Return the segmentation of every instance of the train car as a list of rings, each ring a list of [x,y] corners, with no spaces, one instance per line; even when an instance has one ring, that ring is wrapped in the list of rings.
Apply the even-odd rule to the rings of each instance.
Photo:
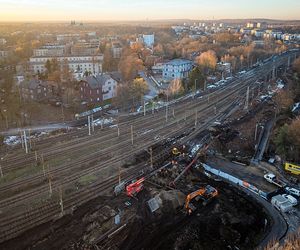
[[[292,173],[296,175],[300,175],[300,166],[298,165],[297,165],[290,163],[286,162],[284,165],[284,169],[287,171]]]

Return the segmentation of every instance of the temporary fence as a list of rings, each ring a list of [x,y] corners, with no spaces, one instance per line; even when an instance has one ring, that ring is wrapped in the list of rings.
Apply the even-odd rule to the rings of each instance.
[[[208,172],[213,174],[237,185],[247,189],[248,190],[258,195],[267,200],[267,193],[266,193],[263,191],[258,189],[258,188],[251,184],[238,178],[226,173],[221,171],[222,170],[216,169],[211,167],[206,164],[203,164],[203,168]]]

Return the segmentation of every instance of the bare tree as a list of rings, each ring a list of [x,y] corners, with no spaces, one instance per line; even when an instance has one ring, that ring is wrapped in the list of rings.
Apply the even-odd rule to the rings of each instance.
[[[196,62],[208,72],[211,70],[215,70],[216,64],[217,64],[217,60],[216,53],[212,50],[208,50],[208,51],[203,53],[199,56],[196,58]]]

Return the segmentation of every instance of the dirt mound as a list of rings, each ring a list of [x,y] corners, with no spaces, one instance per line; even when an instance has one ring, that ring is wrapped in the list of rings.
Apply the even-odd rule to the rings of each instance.
[[[185,201],[185,196],[181,191],[177,190],[173,190],[167,191],[163,190],[155,197],[159,204],[161,209],[165,212],[169,212],[170,210],[175,211],[179,208],[182,207]]]

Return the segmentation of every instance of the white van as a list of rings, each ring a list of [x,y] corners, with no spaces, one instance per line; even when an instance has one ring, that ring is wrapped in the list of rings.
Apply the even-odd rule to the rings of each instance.
[[[289,202],[293,204],[293,206],[296,206],[298,203],[297,199],[292,196],[292,195],[285,194],[281,195],[289,201]]]
[[[300,197],[300,190],[293,188],[289,187],[285,187],[285,190],[290,194]]]

